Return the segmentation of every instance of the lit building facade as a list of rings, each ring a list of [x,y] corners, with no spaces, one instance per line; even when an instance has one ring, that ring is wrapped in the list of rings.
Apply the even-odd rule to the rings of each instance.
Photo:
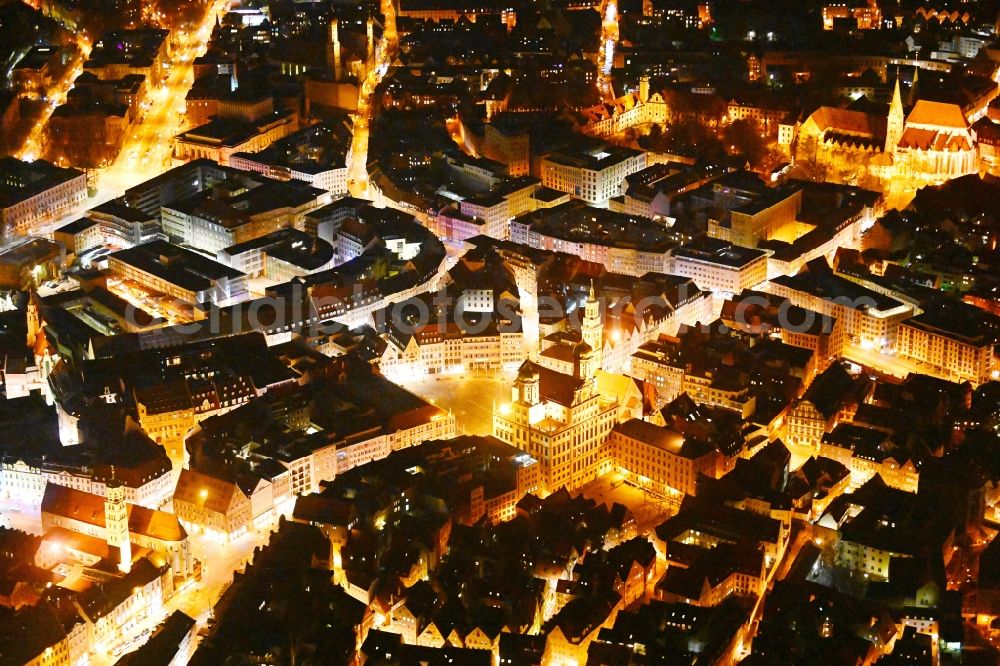
[[[900,324],[896,351],[902,357],[929,365],[938,373],[950,375],[977,385],[990,381],[997,368],[993,341],[980,330],[958,330],[953,321],[949,322],[939,317],[927,314],[914,317]]]
[[[840,321],[846,342],[877,350],[895,349],[900,322],[914,315],[912,306],[853,283],[839,276],[828,274],[821,270],[816,273],[810,270],[794,276],[778,276],[767,282],[767,288],[771,294],[791,300],[792,304]]]
[[[768,255],[765,251],[736,246],[716,239],[706,237],[671,250],[668,262],[668,273],[692,278],[700,288],[724,293],[737,294],[746,289],[750,289],[766,280],[768,269]]]
[[[702,474],[716,478],[723,468],[722,455],[717,449],[699,443],[687,442],[683,435],[673,430],[645,421],[634,419],[614,426],[609,439],[609,446],[616,470],[632,483],[651,492],[663,496],[696,495],[697,478]]]
[[[4,238],[16,235],[26,235],[34,231],[37,225],[79,205],[83,204],[87,196],[86,176],[82,171],[58,167],[43,160],[24,162],[11,157],[0,158],[0,194],[2,198],[0,205],[0,221]]]
[[[646,167],[646,153],[622,148],[598,148],[573,154],[555,153],[543,157],[541,161],[542,181],[545,186],[561,192],[566,192],[590,204],[598,205],[607,202],[611,198],[621,194],[621,185],[626,177],[641,170]]]
[[[610,469],[609,455],[605,443],[618,417],[619,407],[614,401],[604,398],[597,389],[595,356],[586,343],[580,343],[578,373],[574,376],[560,373],[525,360],[512,387],[512,402],[496,408],[493,417],[493,433],[498,439],[523,450],[539,462],[543,486],[549,493],[563,487],[576,488],[596,478]]]

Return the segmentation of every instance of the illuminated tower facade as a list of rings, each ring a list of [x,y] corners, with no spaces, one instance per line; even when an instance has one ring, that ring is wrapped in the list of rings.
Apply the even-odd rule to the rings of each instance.
[[[373,30],[374,22],[370,16],[366,23],[367,51],[367,57],[370,63],[374,57],[374,28]]]
[[[119,557],[119,570],[128,573],[131,563],[131,545],[129,533],[128,510],[125,500],[125,490],[121,481],[117,479],[112,467],[112,476],[106,485],[105,516],[106,540],[110,548],[117,549]]]
[[[603,338],[603,323],[600,310],[600,304],[595,295],[593,282],[591,282],[590,290],[584,306],[584,315],[581,325],[581,339],[588,344],[593,351],[594,359],[597,368],[602,367]]]
[[[905,117],[902,103],[899,80],[897,76],[887,120],[885,154],[891,154],[895,151],[903,132],[905,121]]]
[[[341,46],[339,36],[339,19],[333,18],[329,25],[329,36],[327,48],[328,65],[335,81],[339,81],[342,77]]]
[[[26,312],[27,336],[26,343],[28,347],[33,348],[35,347],[36,338],[41,328],[40,316],[36,293],[32,291],[28,300]]]
[[[512,389],[512,402],[495,409],[493,416],[493,436],[526,452],[539,462],[545,493],[552,492],[563,487],[578,488],[610,470],[609,448],[604,445],[617,419],[619,405],[615,399],[603,399],[598,389],[590,346],[581,341],[575,350],[576,361],[575,376],[561,373],[527,361],[520,368]]]

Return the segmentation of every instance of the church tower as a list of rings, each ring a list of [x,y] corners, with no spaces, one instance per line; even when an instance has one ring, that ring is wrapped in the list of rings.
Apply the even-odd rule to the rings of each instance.
[[[898,76],[897,76],[895,84],[893,96],[888,115],[887,122],[885,150],[886,155],[894,153],[901,137],[903,132],[905,120]]]
[[[29,295],[26,311],[26,320],[27,336],[26,343],[28,347],[34,349],[36,344],[36,339],[41,329],[40,318],[37,295],[33,290]]]
[[[650,85],[650,78],[647,74],[640,77],[639,88],[639,101],[644,104],[649,101]]]
[[[600,310],[600,304],[595,294],[592,280],[590,290],[585,305],[584,315],[581,325],[581,339],[588,344],[592,350],[594,355],[593,360],[597,368],[602,367],[603,338],[603,323]]]
[[[540,377],[538,372],[534,365],[531,361],[526,360],[519,369],[517,378],[514,383],[512,390],[512,401],[518,403],[530,406],[536,405],[540,403]]]
[[[329,25],[329,35],[327,47],[327,52],[328,65],[334,81],[340,81],[342,76],[342,64],[341,60],[342,56],[341,47],[339,36],[339,19],[333,18]]]
[[[373,61],[375,49],[374,32],[374,21],[370,16],[366,23],[367,55],[369,63]]]
[[[908,92],[907,105],[911,107],[916,104],[919,97],[919,67],[915,67],[913,77]]]
[[[115,475],[113,466],[111,472],[111,477],[106,486],[105,515],[106,541],[111,549],[117,549],[119,557],[118,565],[120,570],[126,573],[130,570],[132,558],[128,519],[128,511],[125,499],[125,490],[123,484]]]
[[[596,353],[588,343],[580,341],[573,350],[574,360],[574,373],[577,378],[583,380],[589,380],[593,379],[599,367],[596,363]]]

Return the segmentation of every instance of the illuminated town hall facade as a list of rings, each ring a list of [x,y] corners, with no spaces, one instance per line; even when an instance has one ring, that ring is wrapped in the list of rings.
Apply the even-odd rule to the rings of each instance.
[[[606,441],[619,416],[619,405],[616,400],[602,395],[598,385],[603,329],[599,303],[591,286],[581,324],[581,340],[572,348],[573,374],[565,374],[527,359],[521,366],[513,384],[511,402],[495,409],[493,419],[493,435],[499,439],[525,451],[540,462],[544,487],[551,492],[563,487],[576,488],[610,470]]]

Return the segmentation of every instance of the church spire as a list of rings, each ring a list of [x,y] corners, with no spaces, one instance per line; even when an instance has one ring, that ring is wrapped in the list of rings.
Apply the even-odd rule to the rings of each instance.
[[[892,100],[890,104],[887,120],[886,133],[885,153],[889,154],[894,153],[903,133],[905,120],[901,95],[899,78],[897,73]]]
[[[593,351],[596,368],[600,368],[602,364],[603,340],[603,321],[600,310],[600,304],[596,296],[593,279],[591,279],[589,293],[585,303],[584,316],[581,323],[581,335],[582,341],[587,343]]]
[[[916,103],[918,95],[919,71],[920,68],[915,66],[912,80],[908,92],[907,104],[911,107]]]

